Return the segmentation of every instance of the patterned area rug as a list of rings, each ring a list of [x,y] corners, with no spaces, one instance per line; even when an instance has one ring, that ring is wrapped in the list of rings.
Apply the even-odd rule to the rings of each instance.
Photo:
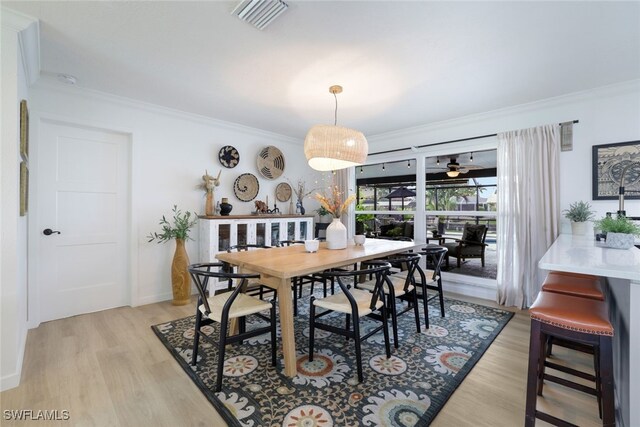
[[[201,339],[197,369],[189,365],[192,353],[195,316],[153,326],[152,329],[230,426],[309,426],[401,426],[428,425],[514,314],[506,311],[446,298],[446,318],[440,318],[437,304],[430,305],[431,328],[417,334],[412,312],[399,317],[399,350],[393,350],[391,359],[386,359],[382,331],[371,337],[362,345],[364,382],[357,384],[354,344],[343,337],[317,329],[314,362],[308,363],[308,297],[299,301],[299,314],[295,321],[299,376],[291,379],[283,375],[281,357],[276,368],[271,366],[269,334],[262,335],[229,348],[225,362],[223,386],[221,393],[212,392],[215,383],[217,347]],[[323,317],[324,322],[344,325],[344,316]],[[367,318],[363,323],[363,335],[378,323]],[[205,327],[206,333],[217,339],[218,329],[217,324]],[[247,330],[258,324],[247,320]]]

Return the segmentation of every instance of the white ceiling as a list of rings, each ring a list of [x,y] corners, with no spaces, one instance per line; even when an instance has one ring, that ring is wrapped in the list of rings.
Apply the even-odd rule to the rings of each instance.
[[[509,106],[640,77],[640,2],[409,2],[391,1],[369,2],[289,1],[290,9],[262,32],[229,14],[237,2],[13,2],[3,1],[3,5],[41,19],[41,64],[45,73],[67,73],[76,76],[81,86],[303,139],[311,124],[333,122],[334,101],[327,88],[332,84],[342,84],[344,91],[339,97],[339,123],[371,135]]]

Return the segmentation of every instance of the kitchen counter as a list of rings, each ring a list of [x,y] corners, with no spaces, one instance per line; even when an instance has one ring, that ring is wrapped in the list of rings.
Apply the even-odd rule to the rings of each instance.
[[[614,327],[614,366],[617,412],[617,424],[629,427],[640,426],[640,388],[640,249],[634,247],[626,250],[606,248],[602,242],[596,242],[592,236],[575,236],[568,234],[561,234],[538,263],[541,269],[597,275],[606,278],[607,299],[610,309],[610,318]]]

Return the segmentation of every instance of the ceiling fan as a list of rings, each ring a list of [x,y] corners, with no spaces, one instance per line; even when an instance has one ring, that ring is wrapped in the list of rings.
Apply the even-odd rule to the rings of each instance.
[[[482,169],[482,167],[473,165],[460,165],[457,161],[456,157],[451,157],[449,163],[447,163],[446,168],[426,168],[428,169],[445,171],[448,177],[453,178],[458,177],[459,174],[466,174],[471,170],[475,170]]]

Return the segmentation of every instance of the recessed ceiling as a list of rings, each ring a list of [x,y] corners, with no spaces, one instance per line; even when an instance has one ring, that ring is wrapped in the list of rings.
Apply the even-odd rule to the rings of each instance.
[[[3,5],[41,19],[41,62],[44,73],[75,75],[80,86],[295,137],[302,141],[310,125],[333,122],[334,101],[327,88],[335,83],[345,87],[339,97],[338,123],[372,135],[542,99],[640,77],[640,2],[410,2],[390,1],[368,2],[291,1],[288,11],[262,32],[230,15],[237,2],[56,2],[3,2]]]

